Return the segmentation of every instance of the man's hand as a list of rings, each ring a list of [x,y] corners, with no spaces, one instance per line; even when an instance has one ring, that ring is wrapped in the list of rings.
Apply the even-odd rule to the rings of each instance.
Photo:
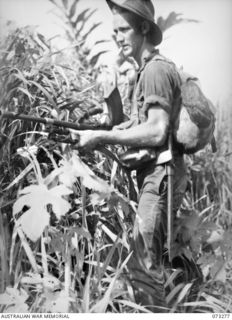
[[[70,134],[71,132],[72,139],[78,141],[75,145],[75,148],[83,150],[91,150],[95,148],[100,142],[98,131],[90,130],[86,130],[82,131],[74,130],[70,129]]]
[[[72,137],[78,141],[75,145],[76,148],[84,150],[94,149],[99,145],[111,144],[113,145],[117,144],[134,147],[155,147],[164,145],[167,138],[169,121],[169,115],[164,109],[156,107],[149,107],[147,120],[143,123],[127,128],[124,130],[86,130],[82,131],[70,130]],[[127,124],[131,125],[131,122],[127,123]]]

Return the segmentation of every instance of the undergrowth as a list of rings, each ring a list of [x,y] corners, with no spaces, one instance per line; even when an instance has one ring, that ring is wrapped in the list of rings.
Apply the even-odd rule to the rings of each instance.
[[[114,159],[118,147],[81,154],[69,145],[49,140],[45,126],[22,121],[1,119],[0,204],[0,312],[7,312],[150,312],[146,308],[135,303],[131,286],[127,276],[127,264],[131,254],[129,246],[136,209],[136,186],[132,190],[132,179]],[[168,264],[164,256],[166,298],[168,306],[167,312],[232,312],[231,296],[232,290],[231,274],[232,266],[232,211],[231,152],[227,138],[230,122],[225,121],[217,133],[218,152],[214,154],[208,149],[186,159],[189,172],[189,187],[176,221],[173,248],[173,264]],[[77,14],[77,1],[69,8],[64,0],[62,10],[69,28],[69,37],[76,45],[68,60],[64,51],[56,51],[47,40],[32,27],[17,29],[6,38],[1,48],[1,91],[0,98],[1,112],[10,111],[74,122],[86,119],[86,111],[96,107],[102,108],[103,100],[95,85],[96,76],[92,69],[96,59],[90,61],[84,43],[90,31],[83,34],[84,24],[93,13],[91,9]],[[92,122],[98,121],[99,115],[91,117]]]

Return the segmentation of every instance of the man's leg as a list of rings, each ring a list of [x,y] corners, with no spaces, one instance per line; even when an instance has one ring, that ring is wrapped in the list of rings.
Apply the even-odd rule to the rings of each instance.
[[[146,178],[140,177],[142,179],[141,194],[139,202],[137,218],[135,223],[134,232],[134,237],[132,244],[133,255],[128,266],[130,270],[132,283],[135,294],[136,302],[148,306],[154,312],[165,312],[165,308],[166,304],[165,299],[164,278],[162,260],[163,248],[166,237],[167,229],[167,181],[166,166],[154,166],[143,172]],[[174,206],[173,210],[174,214],[178,209],[181,203],[186,187],[187,182],[184,167],[182,162],[175,167],[174,180]]]

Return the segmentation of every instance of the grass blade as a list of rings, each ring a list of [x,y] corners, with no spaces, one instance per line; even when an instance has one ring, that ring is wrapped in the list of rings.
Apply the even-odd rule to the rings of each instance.
[[[17,226],[17,232],[19,236],[23,247],[25,251],[29,261],[35,273],[39,273],[39,269],[36,262],[35,258],[31,249],[29,245],[23,232],[20,227],[21,226]]]
[[[175,288],[174,286],[174,288],[168,295],[166,298],[166,299],[167,304],[171,304],[170,303],[177,295],[180,290],[182,290],[182,288],[183,288],[185,284],[183,283],[178,284]]]
[[[33,168],[33,164],[31,162],[15,179],[2,191],[6,191],[8,190],[16,184],[26,176],[28,172],[29,173]]]
[[[128,300],[117,299],[117,302],[124,305],[125,306],[131,307],[134,310],[140,311],[144,313],[152,313],[152,312],[144,307],[133,302]]]

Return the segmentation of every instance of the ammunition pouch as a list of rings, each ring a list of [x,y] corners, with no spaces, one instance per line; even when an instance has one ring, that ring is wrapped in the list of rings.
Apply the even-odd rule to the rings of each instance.
[[[129,149],[125,152],[118,155],[118,157],[120,161],[125,168],[129,170],[137,170],[142,168],[151,162],[153,162],[157,165],[161,164],[166,163],[171,160],[172,160],[172,154],[170,150],[161,150],[158,148],[153,148],[149,147],[145,148],[141,148],[137,147],[139,148],[131,148]]]
[[[125,167],[129,170],[136,170],[143,166],[145,164],[152,161],[155,161],[157,157],[157,154],[154,148],[130,148],[132,149],[128,149],[125,153],[119,154],[119,159],[124,167]]]

